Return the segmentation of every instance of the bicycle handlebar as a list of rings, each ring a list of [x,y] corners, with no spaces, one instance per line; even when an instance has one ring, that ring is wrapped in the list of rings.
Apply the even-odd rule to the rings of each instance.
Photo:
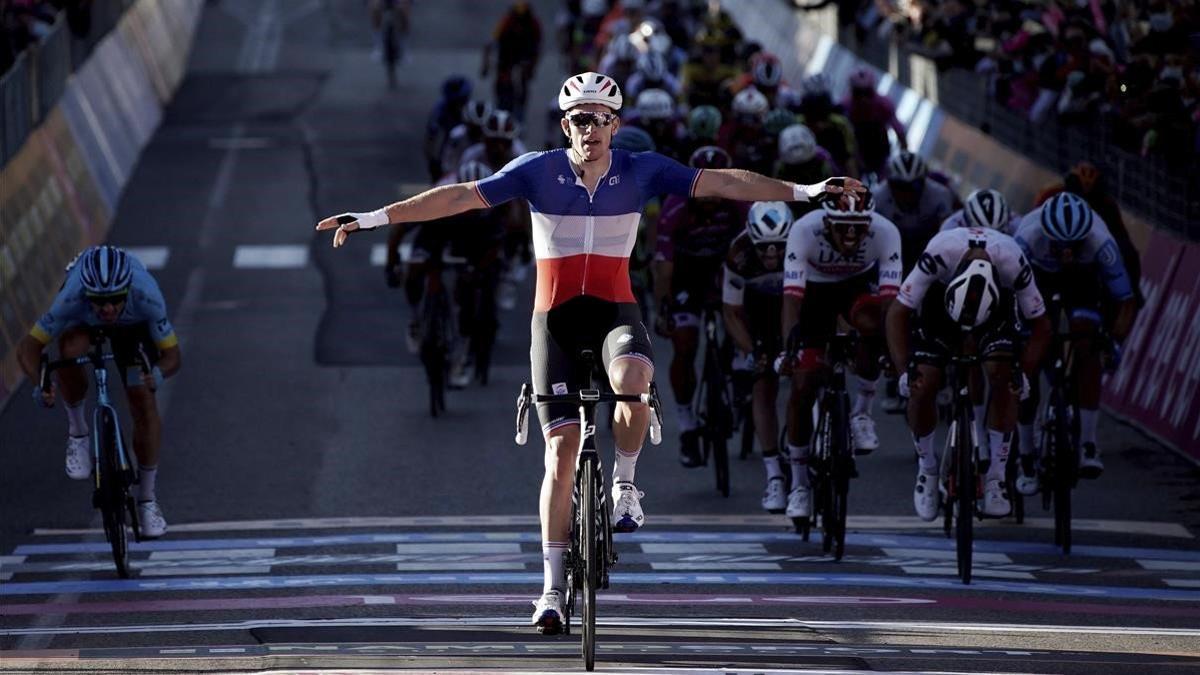
[[[584,389],[573,393],[544,395],[532,393],[529,383],[523,383],[517,402],[517,413],[515,443],[524,446],[528,439],[528,413],[530,405],[536,403],[594,403],[617,402],[638,403],[649,406],[651,410],[649,434],[652,445],[659,445],[662,440],[661,426],[662,422],[661,408],[656,387],[652,382],[650,392],[645,394],[618,394],[603,392],[598,389]]]

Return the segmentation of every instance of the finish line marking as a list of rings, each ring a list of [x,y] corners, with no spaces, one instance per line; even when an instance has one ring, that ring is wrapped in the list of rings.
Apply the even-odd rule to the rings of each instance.
[[[752,628],[804,628],[818,631],[850,630],[922,633],[931,631],[972,633],[1133,635],[1161,637],[1200,637],[1200,629],[1174,628],[1135,628],[1119,626],[1085,626],[1018,624],[964,624],[956,622],[858,621],[804,621],[796,619],[762,619],[663,617],[597,617],[597,625],[624,627]],[[230,631],[240,631],[269,628],[390,627],[494,627],[498,626],[527,627],[527,617],[505,617],[435,618],[366,618],[275,620],[250,620],[214,623],[120,625],[116,626],[67,626],[47,628],[24,628],[0,630],[0,635],[8,636],[38,634],[62,635],[140,633]]]
[[[521,515],[481,515],[477,516],[325,518],[226,521],[172,525],[172,533],[197,532],[220,532],[262,530],[283,530],[412,527],[537,527],[537,516]],[[1173,522],[1090,519],[1072,519],[1072,530],[1079,531],[1124,534],[1150,535],[1194,540],[1194,535],[1183,525]],[[777,515],[676,515],[655,515],[655,523],[667,526],[756,527],[778,528],[786,522]],[[889,516],[849,515],[847,528],[859,530],[911,530],[941,533],[941,526],[931,526],[915,516]],[[986,520],[975,524],[978,529],[1017,527],[1024,529],[1054,529],[1053,518],[1027,518],[1022,526],[1000,520]],[[36,528],[33,533],[40,536],[92,534],[102,532],[98,529],[72,529]]]
[[[906,577],[865,574],[808,574],[794,573],[722,574],[618,573],[612,574],[612,582],[621,585],[741,585],[872,587],[987,593],[1048,595],[1098,599],[1103,598],[1141,600],[1154,600],[1190,603],[1200,602],[1200,592],[1173,588],[1115,587],[981,580],[967,587],[955,579],[922,576]],[[243,590],[281,588],[314,588],[348,586],[367,587],[391,586],[500,585],[535,585],[543,579],[541,573],[495,573],[449,574],[397,573],[393,574],[303,575],[214,578],[197,577],[113,580],[73,580],[0,584],[0,597],[65,593],[92,594],[96,593]]]

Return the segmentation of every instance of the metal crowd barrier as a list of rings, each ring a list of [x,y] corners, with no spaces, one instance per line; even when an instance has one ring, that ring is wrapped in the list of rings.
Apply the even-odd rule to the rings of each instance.
[[[15,155],[31,132],[54,107],[65,90],[67,79],[74,70],[85,63],[99,41],[115,28],[124,13],[135,0],[92,0],[87,17],[71,17],[88,29],[84,38],[73,35],[66,11],[60,12],[51,31],[34,46],[21,53],[7,72],[0,74],[0,169]]]
[[[1019,112],[1006,108],[991,95],[991,84],[987,77],[960,69],[937,72],[934,92],[928,91],[928,85],[914,81],[934,67],[928,58],[911,52],[904,45],[875,38],[855,47],[855,53],[882,70],[897,72],[899,81],[934,99],[944,110],[1039,163],[1058,171],[1064,171],[1080,160],[1090,160],[1103,171],[1111,195],[1124,206],[1145,217],[1155,225],[1178,233],[1191,240],[1200,240],[1200,161],[1194,159],[1181,165],[1171,165],[1157,157],[1144,158],[1119,146],[1108,128],[1095,124],[1070,124],[1061,122],[1054,111],[1048,112],[1047,119],[1035,123]],[[928,62],[928,68],[914,66],[923,61]]]

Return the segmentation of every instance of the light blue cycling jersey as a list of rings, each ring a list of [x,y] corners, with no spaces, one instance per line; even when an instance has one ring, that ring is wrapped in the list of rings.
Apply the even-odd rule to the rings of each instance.
[[[1133,297],[1132,285],[1125,269],[1120,251],[1107,226],[1101,217],[1093,212],[1093,224],[1090,231],[1074,255],[1074,265],[1096,265],[1111,297],[1116,300],[1125,300]],[[1062,271],[1063,267],[1053,249],[1059,244],[1046,235],[1041,223],[1043,205],[1030,212],[1022,220],[1014,237],[1033,266],[1046,272],[1055,273]]]
[[[166,304],[158,285],[143,263],[134,256],[127,253],[132,273],[130,291],[124,307],[116,325],[148,324],[150,335],[159,349],[166,349],[178,345],[178,340],[171,323],[167,316]],[[79,326],[98,326],[105,325],[96,315],[85,293],[81,278],[81,265],[73,264],[68,270],[64,282],[49,311],[41,317],[31,330],[30,335],[43,344],[47,344],[70,329]]]

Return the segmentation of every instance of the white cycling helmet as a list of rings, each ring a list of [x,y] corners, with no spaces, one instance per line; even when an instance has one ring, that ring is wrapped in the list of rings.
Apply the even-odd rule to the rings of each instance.
[[[777,243],[786,242],[793,222],[792,212],[786,203],[780,201],[754,202],[749,210],[746,229],[752,242],[756,244]]]
[[[995,271],[991,262],[984,259],[975,259],[968,262],[961,272],[947,284],[944,297],[946,312],[953,321],[967,328],[975,328],[986,322],[1001,299],[995,279]]]
[[[764,94],[753,87],[746,87],[737,93],[733,99],[732,108],[735,114],[765,116],[770,107],[770,103]]]
[[[473,160],[465,163],[460,166],[457,171],[457,177],[459,182],[471,182],[481,180],[490,176],[494,173],[490,167],[479,161]]]
[[[668,65],[665,57],[661,54],[656,52],[651,51],[641,54],[638,58],[636,67],[638,72],[641,73],[646,82],[662,82],[668,72]]]
[[[645,120],[662,119],[670,119],[675,113],[674,102],[670,94],[661,89],[652,88],[642,91],[637,97],[635,107],[640,117]]]
[[[902,150],[890,158],[887,165],[888,171],[888,179],[908,183],[913,183],[923,180],[927,174],[927,166],[925,161],[917,154],[907,150]]]
[[[481,127],[492,112],[493,108],[490,102],[476,99],[469,102],[463,107],[462,114],[462,119],[464,123],[478,127]]]
[[[1008,223],[1011,217],[1009,208],[1002,193],[994,189],[980,189],[970,193],[965,201],[963,209],[963,217],[968,227],[1002,230]]]
[[[793,124],[781,130],[778,142],[778,150],[781,160],[787,164],[799,164],[809,161],[816,155],[817,143],[814,135],[808,127],[802,124]]]
[[[520,132],[519,122],[507,111],[496,109],[490,113],[483,126],[483,133],[485,138],[515,140]]]
[[[594,72],[586,72],[569,77],[563,84],[558,97],[558,103],[560,110],[565,111],[579,105],[592,103],[604,105],[615,111],[621,108],[623,99],[620,89],[614,80],[609,76]]]
[[[828,223],[841,222],[855,222],[869,225],[874,206],[873,197],[870,192],[865,193],[851,192],[847,191],[837,195],[833,195],[822,200],[821,205]]]

